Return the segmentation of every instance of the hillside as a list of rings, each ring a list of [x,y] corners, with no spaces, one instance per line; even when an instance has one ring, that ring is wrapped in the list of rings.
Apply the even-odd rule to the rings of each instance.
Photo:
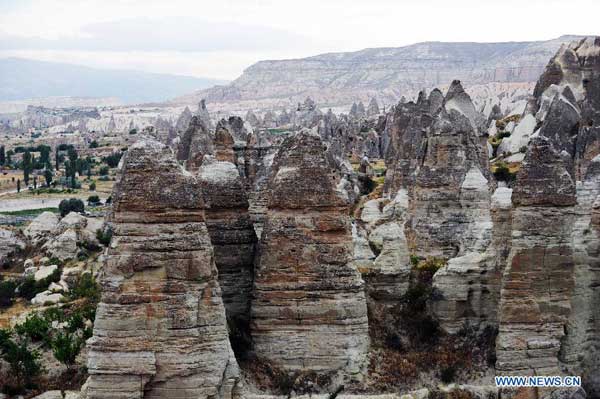
[[[374,95],[383,103],[395,102],[403,95],[411,95],[421,89],[446,85],[455,79],[460,79],[466,86],[494,82],[535,82],[551,57],[562,44],[573,40],[576,36],[562,36],[548,41],[490,43],[461,43],[427,42],[396,48],[374,48],[353,52],[324,54],[301,59],[261,61],[247,68],[241,76],[230,84],[196,92],[190,95],[177,98],[175,102],[195,103],[201,98],[206,98],[209,102],[224,103],[255,101],[259,104],[294,103],[310,96],[320,104],[333,105],[347,104],[359,100],[366,101]]]
[[[115,97],[126,103],[134,103],[160,101],[192,91],[206,88],[224,81],[211,79],[123,70],[99,69],[64,63],[46,62],[34,60],[15,58],[0,59],[0,101],[10,101],[44,97],[66,96],[71,97]]]

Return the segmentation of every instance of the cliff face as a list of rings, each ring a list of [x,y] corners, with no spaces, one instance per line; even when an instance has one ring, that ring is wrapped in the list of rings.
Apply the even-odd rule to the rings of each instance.
[[[398,48],[377,48],[348,53],[334,53],[293,60],[261,61],[247,68],[240,77],[227,86],[219,86],[180,98],[175,101],[197,102],[202,97],[211,102],[261,101],[267,100],[294,104],[310,95],[316,102],[332,105],[350,105],[359,99],[367,104],[374,95],[386,104],[396,103],[402,95],[410,95],[424,88],[439,87],[457,78],[469,85],[493,82],[535,82],[544,69],[548,59],[553,56],[562,43],[567,43],[575,38],[571,36],[564,36],[553,40],[538,42],[486,43],[460,43],[426,42]]]
[[[234,164],[226,161],[218,161],[210,157],[205,157],[198,175],[202,185],[204,201],[207,206],[206,212],[206,223],[214,251],[219,280],[230,329],[230,333],[235,335],[238,340],[246,340],[249,333],[250,309],[250,304],[253,285],[256,237],[248,211],[248,201],[242,180]]]
[[[102,280],[102,298],[97,311],[93,337],[89,343],[88,371],[90,375],[84,391],[87,398],[109,398],[136,397],[153,398],[176,397],[209,397],[230,398],[237,395],[238,367],[229,343],[223,305],[211,243],[205,220],[204,205],[200,183],[177,164],[169,149],[154,141],[141,141],[130,147],[124,158],[120,177],[113,192],[113,209],[109,221],[114,233],[106,258]]]
[[[322,372],[343,371],[347,376],[359,373],[363,367],[369,342],[366,305],[363,282],[357,271],[350,266],[352,243],[348,206],[336,188],[335,166],[327,159],[325,149],[319,137],[305,131],[285,141],[277,154],[272,170],[267,216],[260,244],[260,256],[257,263],[254,298],[252,305],[252,335],[255,352],[283,369],[290,371],[306,368]]]
[[[549,140],[539,137],[534,140],[526,156],[514,190],[512,200],[514,204],[511,248],[503,278],[500,306],[499,331],[497,342],[497,369],[501,372],[533,373],[539,375],[552,375],[559,373],[558,354],[564,334],[564,328],[571,310],[570,300],[573,294],[574,276],[574,264],[573,249],[570,242],[573,225],[573,207],[576,203],[575,184],[558,152]]]

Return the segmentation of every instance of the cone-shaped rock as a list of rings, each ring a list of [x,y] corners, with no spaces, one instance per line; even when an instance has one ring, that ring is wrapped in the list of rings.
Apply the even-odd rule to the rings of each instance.
[[[305,131],[284,141],[274,161],[271,177],[267,217],[260,245],[260,256],[255,278],[255,297],[252,308],[252,333],[255,353],[287,371],[304,369],[322,372],[342,370],[348,375],[358,373],[363,365],[369,342],[366,304],[363,283],[358,272],[349,265],[352,254],[352,236],[347,204],[336,188],[339,178],[333,160],[328,157],[324,146],[318,136]]]
[[[89,398],[230,398],[238,395],[238,368],[228,338],[225,316],[210,239],[206,226],[200,183],[178,165],[169,149],[158,142],[143,140],[130,147],[122,162],[121,173],[113,192],[113,211],[109,218],[114,234],[106,257],[102,285],[102,298],[97,310],[93,337],[89,342],[88,370],[90,375],[82,396]]]

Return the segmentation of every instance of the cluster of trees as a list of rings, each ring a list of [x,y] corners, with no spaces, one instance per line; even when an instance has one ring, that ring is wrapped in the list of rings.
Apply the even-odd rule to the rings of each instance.
[[[54,163],[51,158],[52,150],[50,146],[41,144],[37,146],[18,146],[12,150],[6,151],[4,146],[0,146],[0,166],[8,166],[23,170],[25,187],[29,187],[31,182],[36,189],[39,183],[33,171],[42,171],[46,187],[57,183],[54,178],[54,169],[58,170],[64,164],[65,175],[60,182],[63,186],[71,188],[81,188],[81,183],[77,180],[77,175],[82,176],[86,175],[90,180],[92,173],[92,169],[98,164],[91,157],[81,158],[73,145],[67,144],[61,144],[57,146],[54,156]],[[101,176],[107,176],[110,169],[117,167],[122,155],[122,151],[117,151],[102,158],[102,163],[106,165],[100,167],[98,171]],[[21,160],[13,163],[13,156],[18,153],[22,155]],[[17,190],[20,191],[22,182],[17,180]],[[98,143],[92,142],[92,148],[96,147]]]

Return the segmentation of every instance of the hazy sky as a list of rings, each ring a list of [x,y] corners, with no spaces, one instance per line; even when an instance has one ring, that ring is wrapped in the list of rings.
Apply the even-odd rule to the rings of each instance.
[[[297,58],[332,51],[350,51],[370,47],[400,46],[422,41],[517,41],[550,39],[565,34],[599,34],[600,0],[418,0],[414,1],[390,0],[162,0],[0,0],[0,57],[13,56],[102,67],[130,69],[226,79],[234,79],[248,66],[261,59]]]

